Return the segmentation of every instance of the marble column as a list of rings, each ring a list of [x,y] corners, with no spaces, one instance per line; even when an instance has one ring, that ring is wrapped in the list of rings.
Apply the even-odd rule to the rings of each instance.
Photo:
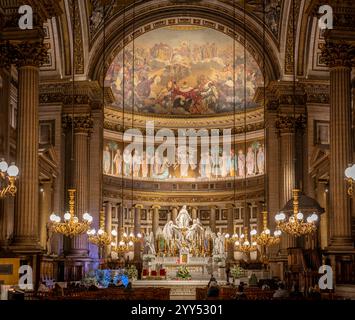
[[[105,225],[104,225],[106,233],[110,235],[111,235],[112,227],[112,203],[108,201],[106,202],[105,203],[105,210],[104,214],[105,220]],[[111,245],[108,245],[106,248],[105,253],[106,257],[109,257],[111,253]]]
[[[210,227],[212,231],[212,232],[216,233],[216,211],[217,207],[215,206],[210,206]]]
[[[295,121],[294,117],[290,116],[279,116],[277,123],[277,126],[279,130],[280,148],[280,164],[281,168],[280,185],[280,201],[281,209],[292,197],[292,191],[295,186]],[[281,252],[285,255],[288,248],[296,246],[295,238],[287,234],[283,234],[281,241]]]
[[[139,204],[135,206],[134,225],[134,233],[136,237],[138,233],[141,233],[141,210],[143,209],[143,205]],[[139,241],[134,244],[134,260],[137,261],[141,260],[141,242]]]
[[[191,210],[191,218],[193,219],[197,219],[197,207],[192,207]]]
[[[89,210],[89,175],[88,164],[89,154],[88,141],[92,127],[92,120],[90,116],[75,116],[73,120],[70,117],[71,125],[74,125],[74,161],[73,184],[76,190],[76,202],[75,213],[78,217],[81,221],[83,214]],[[71,240],[70,256],[71,255],[86,257],[88,256],[88,248],[87,235],[85,234],[72,238]]]
[[[172,217],[171,217],[174,223],[175,223],[177,215],[178,215],[178,207],[174,206],[173,208],[172,206]]]
[[[48,238],[50,235],[48,229],[49,217],[52,211],[52,181],[46,181],[41,184],[40,201],[40,207],[39,228],[39,232],[40,244],[43,249],[45,249],[49,255],[51,250],[50,243]]]
[[[9,161],[10,150],[9,146],[10,138],[10,125],[9,120],[10,98],[10,77],[9,68],[0,69],[0,159],[4,158],[5,160]],[[10,213],[13,213],[12,209],[10,212],[9,202],[14,200],[12,199],[6,198],[4,199],[0,199],[0,245],[6,245],[8,241],[9,231],[9,223]],[[1,55],[0,59],[2,59]]]
[[[123,230],[122,231],[123,225],[123,219],[121,207],[121,203],[117,203],[115,209],[116,207],[117,226],[118,224],[117,231],[117,238],[119,242],[122,236]]]
[[[18,69],[18,113],[17,146],[17,165],[20,171],[20,177],[17,182],[18,186],[18,191],[16,199],[16,204],[14,224],[14,236],[12,245],[14,251],[34,252],[38,252],[41,248],[39,244],[39,230],[38,226],[39,216],[39,194],[38,190],[39,182],[38,154],[39,130],[39,117],[38,113],[39,99],[39,66],[43,58],[44,49],[42,43],[23,43],[13,45],[14,53]]]
[[[351,113],[351,81],[352,59],[354,59],[354,46],[343,43],[328,42],[323,52],[330,69],[330,198],[331,230],[330,248],[335,251],[340,250],[349,250],[353,249],[353,243],[351,229],[351,221],[350,200],[347,194],[347,185],[344,176],[344,171],[352,161]]]
[[[233,236],[234,232],[234,205],[230,204],[231,205],[227,205],[227,232],[230,236],[230,238]],[[234,258],[234,244],[233,242],[229,242],[227,246],[228,249],[227,254],[229,260],[233,260]]]
[[[155,237],[156,235],[157,230],[159,227],[159,209],[162,208],[158,205],[153,205],[152,207],[153,213],[152,226],[152,230],[154,234]]]

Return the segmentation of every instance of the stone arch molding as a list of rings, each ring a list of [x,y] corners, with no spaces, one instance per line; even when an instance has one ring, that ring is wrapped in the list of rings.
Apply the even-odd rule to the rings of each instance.
[[[167,1],[156,1],[154,5],[140,4],[136,4],[135,9],[131,6],[126,9],[124,15],[121,11],[111,17],[106,23],[106,52],[105,69],[107,70],[113,60],[120,51],[128,44],[143,34],[162,27],[182,25],[195,25],[210,28],[218,31],[224,33],[243,45],[245,44],[246,48],[258,64],[261,69],[263,68],[263,55],[262,26],[252,17],[246,14],[246,29],[244,26],[244,17],[242,12],[236,8],[235,13],[230,6],[227,7],[221,3],[217,4],[210,1],[204,1],[191,5],[184,4],[172,7],[171,2]],[[281,63],[278,52],[278,47],[273,37],[266,31],[266,46],[265,50],[266,72],[266,82],[280,79],[281,69]],[[103,30],[92,40],[88,68],[88,75],[89,79],[102,81],[102,77],[103,63],[102,59],[103,45]],[[246,34],[246,38],[244,41],[244,34]]]

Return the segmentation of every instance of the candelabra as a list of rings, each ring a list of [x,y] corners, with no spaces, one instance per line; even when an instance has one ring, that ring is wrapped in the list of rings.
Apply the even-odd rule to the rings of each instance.
[[[306,221],[304,221],[304,216],[302,212],[299,212],[299,190],[294,188],[293,193],[293,214],[289,218],[287,222],[286,215],[282,212],[276,215],[275,217],[278,227],[281,231],[291,235],[297,237],[312,233],[316,231],[316,226],[315,224],[318,219],[318,215],[315,213],[307,217]]]
[[[352,196],[353,192],[353,186],[355,179],[355,163],[353,166],[349,165],[349,167],[345,170],[345,174],[346,180],[349,186],[347,192],[349,196]]]
[[[253,232],[257,230],[251,231],[250,236],[250,240],[249,242],[248,235],[248,229],[246,226],[244,229],[244,234],[241,234],[238,240],[235,241],[235,246],[238,252],[239,251],[246,253],[252,252],[257,250],[257,244],[255,240],[255,235],[256,234]]]
[[[7,162],[3,159],[1,159],[0,164],[0,198],[4,198],[8,196],[12,196],[13,197],[15,196],[17,192],[17,188],[15,184],[17,178],[19,173],[19,171],[18,167],[14,164],[12,163],[9,167]]]
[[[52,228],[53,232],[61,234],[68,237],[72,237],[77,236],[84,233],[88,231],[93,220],[92,216],[88,213],[83,213],[83,220],[81,223],[76,215],[75,217],[75,195],[76,189],[68,189],[69,197],[69,211],[64,214],[64,222],[61,222],[61,217],[53,213],[50,217],[50,220],[52,224]]]
[[[87,230],[88,237],[88,241],[99,247],[105,247],[111,244],[111,236],[104,230],[105,228],[105,218],[104,211],[100,211],[100,223],[99,230],[96,232],[95,228],[88,231]]]
[[[266,247],[272,246],[280,243],[281,238],[280,237],[282,232],[278,229],[275,230],[273,235],[272,235],[267,223],[268,219],[268,213],[267,211],[263,211],[263,230],[260,234],[256,234],[255,237],[257,244],[261,246]]]

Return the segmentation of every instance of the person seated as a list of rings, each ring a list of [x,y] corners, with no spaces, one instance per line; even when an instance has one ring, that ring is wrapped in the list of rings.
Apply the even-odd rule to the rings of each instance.
[[[213,274],[211,274],[211,277],[207,286],[208,287],[210,287],[210,285],[212,282],[216,282],[217,284],[217,281],[215,277],[214,278]]]
[[[281,284],[280,282],[279,287],[275,292],[273,296],[273,298],[278,299],[284,299],[289,298],[289,293],[285,288],[285,286],[282,282]]]
[[[242,300],[247,299],[247,297],[244,291],[244,284],[243,282],[238,286],[236,294],[236,300]]]
[[[207,297],[218,297],[219,295],[219,288],[217,282],[211,282],[211,283],[207,291]]]
[[[300,293],[299,286],[298,284],[295,284],[292,291],[291,290],[290,297],[298,299],[303,297],[303,295],[301,291]]]

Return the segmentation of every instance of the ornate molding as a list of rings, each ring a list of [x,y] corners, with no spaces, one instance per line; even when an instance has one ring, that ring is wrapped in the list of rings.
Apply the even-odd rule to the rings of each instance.
[[[3,63],[6,65],[14,64],[18,67],[29,66],[34,66],[38,67],[42,65],[46,61],[47,57],[47,47],[44,45],[42,40],[37,41],[30,41],[12,42],[8,41],[0,45],[0,56],[4,59]]]
[[[297,24],[301,6],[302,1],[300,0],[294,0],[295,2],[295,15],[293,15],[293,11],[291,6],[291,8],[288,20],[287,31],[286,40],[285,61],[285,74],[294,74],[295,70],[294,71],[295,65],[295,57],[294,57],[297,53],[293,52],[293,46],[294,48],[293,41],[294,41],[293,26],[294,22],[296,24],[295,31],[297,34]]]
[[[80,13],[80,8],[77,4],[75,12],[73,12],[73,1],[76,1],[74,0],[70,0],[68,1],[69,5],[69,8],[71,21],[72,24],[74,19],[74,22],[73,31],[75,35],[74,40],[74,59],[75,73],[78,74],[84,74],[85,70],[84,57],[84,53],[83,36],[81,20]]]
[[[62,119],[62,125],[63,129],[70,129],[73,124],[75,132],[78,133],[82,132],[89,133],[92,131],[93,127],[93,120],[91,116],[90,115],[86,115],[74,116],[74,119],[73,117],[69,115],[65,115]]]
[[[279,131],[279,133],[294,133],[295,129],[297,130],[301,130],[305,128],[307,120],[305,115],[300,115],[295,117],[291,115],[278,115],[277,118],[275,125],[276,127]]]
[[[325,63],[331,68],[341,67],[345,67],[352,68],[354,63],[355,53],[355,46],[351,44],[346,43],[345,41],[337,42],[332,41],[328,41],[328,42],[322,45],[321,48],[322,53],[322,57]]]

